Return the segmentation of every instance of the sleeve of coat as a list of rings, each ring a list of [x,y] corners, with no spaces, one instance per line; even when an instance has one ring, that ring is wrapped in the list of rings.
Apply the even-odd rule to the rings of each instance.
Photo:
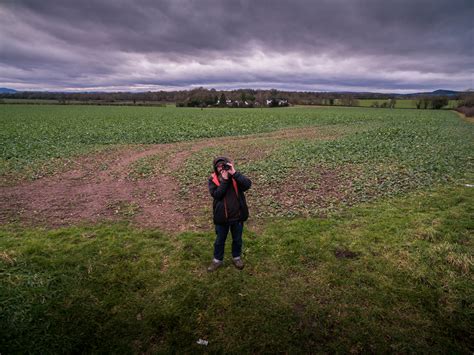
[[[237,171],[233,176],[241,190],[245,192],[246,191],[251,188],[251,180],[244,175]]]
[[[217,200],[220,200],[224,198],[226,192],[229,185],[229,180],[225,181],[222,181],[218,187],[212,180],[212,178],[211,177],[208,181],[208,185],[210,193],[213,198]]]

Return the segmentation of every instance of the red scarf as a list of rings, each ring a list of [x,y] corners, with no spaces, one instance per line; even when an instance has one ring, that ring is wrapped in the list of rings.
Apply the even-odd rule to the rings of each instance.
[[[216,184],[214,185],[220,186],[220,183],[218,177],[216,173],[212,173],[212,181]],[[233,185],[235,191],[237,196],[240,194],[238,194],[238,190],[237,181],[236,183],[235,179],[231,178]]]

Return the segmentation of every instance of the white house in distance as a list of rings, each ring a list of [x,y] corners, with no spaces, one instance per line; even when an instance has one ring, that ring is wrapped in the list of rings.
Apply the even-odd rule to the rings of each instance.
[[[276,99],[268,99],[266,100],[266,104],[267,106],[271,106],[273,101],[276,101],[277,105],[280,106],[287,106],[288,104],[288,100],[286,99],[274,98]]]

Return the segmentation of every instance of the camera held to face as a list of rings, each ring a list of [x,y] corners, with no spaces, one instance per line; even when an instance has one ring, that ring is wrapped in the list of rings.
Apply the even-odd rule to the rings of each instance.
[[[229,164],[225,164],[221,167],[223,168],[221,169],[226,171],[231,170],[231,166]]]

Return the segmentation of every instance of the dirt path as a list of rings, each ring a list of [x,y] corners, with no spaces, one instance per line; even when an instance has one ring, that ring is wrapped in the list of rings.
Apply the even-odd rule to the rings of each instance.
[[[317,137],[319,130],[306,128],[287,129],[269,133],[245,136],[218,138],[179,143],[127,147],[112,153],[106,153],[91,157],[86,157],[72,170],[31,182],[24,182],[15,186],[0,187],[0,224],[16,221],[24,224],[56,227],[82,223],[95,223],[101,221],[110,221],[126,219],[139,226],[159,228],[166,231],[178,232],[191,229],[201,229],[193,224],[192,208],[183,208],[182,203],[197,204],[196,209],[204,210],[211,201],[204,198],[204,186],[198,197],[191,201],[179,197],[180,187],[174,176],[189,156],[204,148],[215,146],[229,141],[236,142],[248,140],[269,140]],[[143,158],[150,157],[158,154],[162,156],[159,172],[147,178],[134,180],[129,177],[131,165]],[[325,132],[326,138],[337,137],[337,131]]]
[[[110,167],[102,171],[87,163],[76,169],[64,173],[11,187],[0,187],[0,223],[11,221],[18,221],[29,224],[58,227],[83,222],[109,221],[129,218],[140,225],[151,227],[155,226],[168,231],[181,231],[187,228],[186,216],[178,211],[178,185],[172,175],[189,155],[196,151],[213,143],[199,142],[194,144],[164,144],[148,146],[145,150],[130,149],[117,152],[114,157],[97,157]],[[157,154],[168,153],[170,154],[166,160],[165,172],[147,179],[132,180],[128,177],[130,165],[140,159]]]
[[[474,123],[474,117],[467,117],[465,114],[458,111],[453,110],[453,112],[454,112],[463,120],[470,123]]]

